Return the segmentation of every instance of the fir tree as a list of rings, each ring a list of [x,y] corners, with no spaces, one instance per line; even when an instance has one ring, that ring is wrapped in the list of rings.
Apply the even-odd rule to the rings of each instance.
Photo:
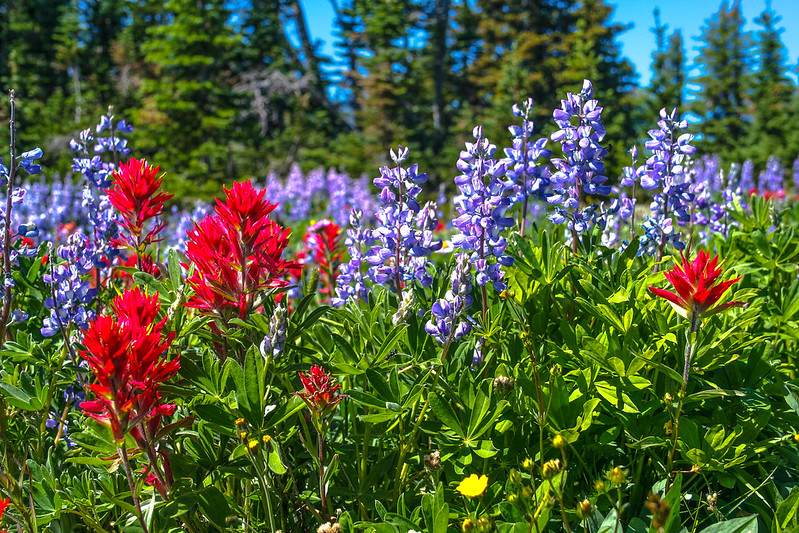
[[[718,154],[725,162],[740,161],[746,157],[745,139],[752,120],[750,109],[749,81],[752,59],[752,42],[750,34],[744,30],[744,23],[739,0],[722,3],[719,12],[706,21],[702,31],[700,52],[697,61],[701,74],[691,82],[699,87],[693,109],[702,119],[702,124],[696,128],[703,136],[701,146],[704,151]]]

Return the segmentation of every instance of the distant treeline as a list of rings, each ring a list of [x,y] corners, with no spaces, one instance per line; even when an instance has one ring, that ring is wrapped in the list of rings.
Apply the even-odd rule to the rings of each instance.
[[[702,135],[699,152],[717,154],[725,163],[750,159],[759,170],[773,154],[790,163],[799,151],[799,92],[786,73],[789,69],[777,14],[768,9],[755,19],[757,32],[746,33],[739,3],[725,4],[703,26],[698,62],[702,73],[694,79],[686,76],[683,36],[653,19],[652,89],[639,89],[632,64],[621,55],[617,38],[628,26],[610,22],[613,8],[603,0],[473,0],[331,0],[335,14],[337,58],[323,57],[308,31],[307,14],[298,0],[10,0],[0,3],[0,88],[17,90],[19,145],[44,148],[46,173],[69,172],[71,154],[67,142],[113,104],[115,114],[136,126],[131,141],[135,155],[148,158],[167,172],[166,186],[178,195],[201,196],[219,190],[219,182],[286,171],[296,162],[305,170],[321,166],[336,167],[351,174],[376,174],[392,145],[410,145],[412,157],[432,178],[432,185],[453,177],[459,150],[477,123],[500,149],[511,142],[505,126],[514,123],[511,105],[532,96],[537,105],[536,136],[553,131],[552,111],[568,91],[579,92],[584,78],[592,79],[613,150],[608,159],[609,174],[615,177],[629,160],[626,149],[643,141],[662,107],[677,107],[702,119],[691,130]],[[8,105],[0,105],[0,120],[8,121]],[[686,102],[685,83],[695,90]]]

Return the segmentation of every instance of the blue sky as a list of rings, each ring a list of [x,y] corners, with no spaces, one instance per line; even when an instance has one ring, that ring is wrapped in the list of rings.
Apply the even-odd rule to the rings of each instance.
[[[651,76],[650,65],[652,52],[654,48],[654,36],[650,30],[654,26],[653,9],[659,6],[661,13],[661,22],[668,26],[667,35],[676,29],[681,29],[683,37],[689,69],[697,53],[698,39],[705,21],[719,10],[720,0],[620,0],[607,2],[616,7],[613,16],[613,22],[630,23],[634,26],[619,37],[623,55],[633,62],[639,77],[639,83],[643,86],[648,86]],[[333,30],[334,14],[329,0],[302,0],[312,38],[324,42],[322,49],[324,54],[332,57],[335,52]],[[799,0],[772,0],[771,4],[775,12],[783,18],[777,26],[785,29],[781,36],[787,50],[788,63],[792,68],[799,59],[799,31],[794,29],[799,27]],[[767,0],[742,0],[741,4],[748,29],[752,30],[758,27],[753,21],[765,7]]]

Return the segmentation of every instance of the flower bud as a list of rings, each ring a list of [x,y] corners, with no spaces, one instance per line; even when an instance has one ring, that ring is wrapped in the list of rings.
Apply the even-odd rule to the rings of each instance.
[[[578,516],[581,520],[585,520],[591,516],[593,510],[593,506],[591,502],[587,498],[580,502],[577,506],[576,512]]]
[[[552,459],[544,464],[542,471],[542,477],[545,479],[552,479],[560,472],[562,467],[559,459]]]
[[[560,434],[556,434],[553,438],[552,443],[554,447],[558,449],[562,449],[566,447],[567,443],[564,437]]]
[[[626,472],[620,467],[616,466],[609,471],[607,475],[607,479],[611,482],[615,484],[621,485],[626,484],[627,480],[626,476]]]

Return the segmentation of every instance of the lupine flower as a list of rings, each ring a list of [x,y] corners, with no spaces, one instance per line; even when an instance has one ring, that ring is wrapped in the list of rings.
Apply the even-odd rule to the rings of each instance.
[[[189,232],[185,255],[196,265],[195,273],[187,280],[195,293],[186,305],[207,314],[220,318],[235,316],[242,319],[259,304],[258,294],[266,289],[286,286],[285,275],[294,264],[281,258],[288,243],[290,230],[284,228],[268,217],[275,206],[264,199],[265,191],[257,192],[252,186],[251,182],[235,183],[231,189],[224,189],[226,196],[225,200],[217,200],[215,214],[207,216]]]
[[[269,323],[269,333],[264,338],[259,347],[262,356],[266,359],[277,359],[282,355],[286,339],[287,317],[287,310],[285,305],[281,302],[276,306]]]
[[[113,173],[114,185],[106,191],[109,200],[118,210],[123,218],[120,224],[130,234],[114,241],[115,244],[120,244],[141,255],[148,245],[161,241],[158,235],[166,225],[164,222],[156,222],[145,234],[145,224],[150,220],[163,214],[163,203],[174,196],[160,190],[163,175],[158,175],[159,167],[153,167],[143,160],[132,159],[128,162],[120,164],[120,168]]]
[[[174,411],[174,405],[162,404],[159,387],[176,373],[180,366],[178,357],[168,362],[165,355],[174,337],[174,332],[163,333],[166,318],[157,321],[160,306],[157,293],[151,297],[146,296],[138,287],[115,298],[111,306],[113,314],[97,317],[89,326],[82,341],[87,350],[80,350],[80,355],[89,365],[98,381],[90,386],[96,399],[82,402],[80,406],[90,416],[99,422],[110,426],[116,443],[122,443],[127,433],[132,431],[139,420],[144,420],[147,424],[158,423],[163,415],[171,415]],[[137,428],[134,437],[140,436]]]
[[[471,324],[464,314],[474,301],[471,295],[472,286],[471,279],[471,270],[469,266],[469,255],[462,253],[456,256],[456,264],[450,278],[451,284],[444,297],[435,302],[432,307],[432,316],[425,326],[425,331],[442,344],[461,338],[471,331]]]
[[[336,296],[330,300],[334,307],[344,306],[349,300],[367,299],[370,286],[366,284],[366,277],[361,270],[364,262],[364,249],[368,249],[374,242],[370,229],[361,227],[362,211],[353,209],[350,214],[350,228],[346,230],[347,236],[344,243],[348,250],[350,261],[341,265],[336,284]]]
[[[560,129],[550,136],[553,141],[560,142],[564,157],[552,159],[552,163],[557,171],[550,176],[553,189],[547,196],[547,201],[556,206],[549,218],[556,224],[565,224],[573,233],[574,245],[576,249],[576,235],[587,231],[592,224],[604,224],[601,213],[596,206],[581,207],[584,195],[607,196],[611,189],[606,183],[605,168],[602,160],[609,152],[600,144],[605,134],[605,129],[601,122],[601,114],[603,109],[593,97],[593,86],[589,80],[584,80],[581,92],[577,94],[567,93],[567,99],[561,101],[561,108],[554,111],[553,118]]]
[[[452,199],[459,216],[453,220],[453,225],[460,231],[451,238],[453,245],[470,254],[470,259],[475,268],[476,274],[475,282],[481,287],[491,283],[496,291],[500,292],[505,289],[503,266],[511,266],[514,259],[505,253],[508,243],[502,232],[514,224],[514,219],[505,216],[505,212],[510,206],[510,200],[505,194],[506,186],[499,180],[504,176],[506,168],[504,163],[493,159],[497,147],[484,138],[481,125],[473,129],[474,143],[466,143],[466,150],[461,151],[457,165],[462,174],[454,179],[461,193]]]
[[[659,128],[648,131],[650,138],[645,147],[653,153],[646,161],[646,173],[640,180],[641,186],[648,190],[661,189],[660,193],[654,194],[650,207],[652,214],[644,224],[645,234],[642,238],[639,254],[646,253],[656,253],[659,260],[666,244],[671,243],[678,251],[684,248],[679,232],[675,231],[673,219],[681,223],[687,223],[691,217],[688,211],[688,204],[694,200],[694,195],[690,190],[690,183],[685,178],[687,174],[687,157],[695,153],[695,148],[691,144],[694,135],[680,132],[688,128],[687,120],[678,121],[676,108],[669,114],[665,108],[660,110],[660,119],[657,124]]]
[[[422,209],[417,199],[422,190],[420,185],[426,182],[427,174],[418,172],[418,165],[414,164],[406,169],[402,166],[409,154],[409,148],[400,146],[396,152],[391,148],[390,155],[396,166],[392,168],[387,166],[380,169],[381,177],[375,178],[374,183],[381,191],[379,196],[381,205],[377,213],[378,226],[370,232],[375,244],[363,255],[370,266],[368,274],[373,283],[392,287],[400,298],[405,283],[415,279],[424,287],[429,287],[433,279],[428,271],[429,255],[441,248],[441,241],[432,237],[431,231],[437,224],[435,209],[425,211],[425,215],[419,216]]]
[[[530,119],[534,105],[531,97],[521,104],[513,104],[512,109],[513,115],[522,119],[521,125],[511,125],[508,129],[513,137],[512,148],[504,148],[506,156],[502,161],[507,169],[505,175],[510,182],[510,188],[512,188],[511,201],[517,204],[522,204],[522,217],[526,222],[527,210],[527,201],[530,196],[543,200],[548,186],[550,173],[549,166],[539,164],[540,160],[551,158],[551,151],[545,148],[548,141],[545,137],[534,141],[530,141],[534,128],[534,123]]]
[[[676,293],[650,286],[648,290],[657,296],[666,299],[680,316],[692,320],[712,315],[733,307],[746,305],[742,302],[734,301],[714,306],[729,287],[741,279],[741,277],[715,284],[723,273],[722,269],[717,267],[718,255],[708,262],[708,254],[702,249],[692,263],[681,254],[682,266],[676,264],[672,270],[663,273],[675,289]]]
[[[93,268],[92,260],[94,253],[87,236],[79,232],[71,235],[66,244],[59,246],[57,254],[64,262],[53,266],[43,277],[44,282],[53,285],[54,296],[45,297],[44,306],[50,310],[50,317],[44,318],[41,332],[46,338],[55,335],[61,327],[67,329],[72,322],[85,330],[94,318],[94,311],[88,306],[97,294],[97,288],[92,286],[88,276]],[[50,258],[54,263],[56,258]]]
[[[317,416],[319,420],[323,420],[332,413],[337,405],[345,396],[337,392],[341,384],[334,380],[332,376],[328,373],[321,366],[315,365],[310,368],[309,374],[298,373],[305,391],[295,393],[302,398],[312,412]]]

